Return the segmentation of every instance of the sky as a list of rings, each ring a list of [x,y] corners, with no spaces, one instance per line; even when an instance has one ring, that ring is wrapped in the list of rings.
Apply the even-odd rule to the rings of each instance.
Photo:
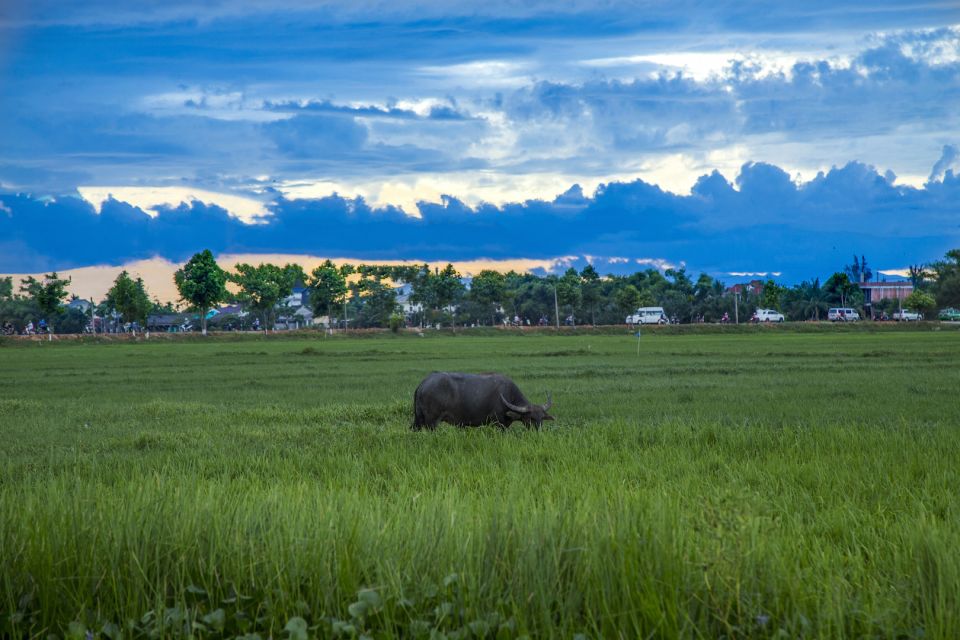
[[[56,270],[78,273],[95,296],[123,266],[163,275],[204,247],[230,259],[334,258],[362,261],[409,260],[523,268],[548,272],[593,262],[603,274],[682,266],[732,282],[770,276],[789,283],[830,274],[860,255],[891,277],[911,264],[931,262],[960,244],[960,7],[956,0],[851,2],[820,0],[798,2],[593,0],[448,2],[360,0],[187,2],[9,0],[0,3],[0,273],[19,274]]]

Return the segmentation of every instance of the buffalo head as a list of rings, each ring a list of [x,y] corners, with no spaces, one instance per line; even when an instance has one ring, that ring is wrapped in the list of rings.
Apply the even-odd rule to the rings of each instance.
[[[506,415],[512,419],[521,421],[528,428],[532,426],[539,429],[544,420],[554,420],[555,418],[547,413],[552,405],[552,398],[550,393],[548,392],[547,402],[543,405],[533,404],[529,404],[525,406],[516,405],[510,402],[500,393],[500,398],[504,405],[508,410]]]

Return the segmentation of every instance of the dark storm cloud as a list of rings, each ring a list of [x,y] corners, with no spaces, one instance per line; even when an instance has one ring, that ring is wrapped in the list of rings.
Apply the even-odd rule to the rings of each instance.
[[[876,264],[897,265],[931,260],[960,243],[960,215],[955,204],[960,196],[960,178],[948,169],[942,181],[929,183],[924,189],[897,186],[868,166],[852,163],[797,186],[780,168],[762,163],[746,164],[733,185],[718,173],[702,176],[689,196],[678,196],[641,181],[603,185],[593,197],[584,197],[576,187],[552,201],[531,201],[473,208],[448,195],[439,203],[421,203],[422,219],[411,218],[396,208],[371,208],[362,200],[334,196],[318,199],[276,199],[269,207],[272,214],[264,224],[246,225],[219,207],[200,203],[160,209],[155,218],[125,203],[108,199],[99,214],[86,202],[70,196],[52,200],[14,194],[0,195],[6,214],[0,218],[0,273],[66,268],[106,262],[115,263],[157,256],[180,262],[204,247],[219,253],[308,253],[314,255],[348,255],[367,260],[392,259],[465,260],[475,258],[548,258],[565,255],[657,257],[711,271],[779,271],[796,279],[818,273],[851,252],[868,253]]]

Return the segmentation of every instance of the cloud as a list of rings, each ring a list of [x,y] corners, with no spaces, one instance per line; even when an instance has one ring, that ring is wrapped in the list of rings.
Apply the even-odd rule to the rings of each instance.
[[[367,138],[367,130],[353,118],[321,115],[297,115],[291,118],[265,124],[264,129],[281,153],[298,158],[310,158],[318,156],[332,156],[347,155],[363,146]]]
[[[901,268],[899,269],[889,269],[879,270],[878,273],[885,276],[894,276],[904,278],[910,278],[910,272],[909,268]]]
[[[637,57],[648,62],[671,62],[673,57],[710,60],[710,71],[699,76],[662,69],[627,81],[602,78],[579,83],[542,81],[503,96],[503,108],[511,127],[518,131],[517,146],[525,152],[549,146],[577,165],[603,152],[611,159],[629,159],[631,155],[674,152],[701,153],[733,144],[769,146],[775,154],[775,145],[793,142],[830,147],[833,140],[856,141],[873,156],[882,145],[885,155],[902,146],[891,141],[902,136],[940,135],[952,131],[960,133],[960,113],[952,106],[960,102],[960,62],[943,53],[947,42],[960,40],[959,30],[948,29],[935,32],[903,33],[874,41],[872,46],[846,59],[804,59],[794,55],[748,57],[714,53],[669,54]]]
[[[113,200],[125,202],[141,210],[151,217],[157,217],[162,210],[198,202],[204,205],[214,205],[224,210],[231,216],[247,224],[256,224],[269,214],[263,202],[253,198],[240,196],[235,194],[217,193],[200,189],[180,187],[158,187],[82,186],[77,189],[81,197],[92,205],[99,214],[104,203]]]
[[[839,269],[851,253],[865,254],[878,269],[933,260],[960,243],[960,223],[955,204],[960,196],[960,177],[950,173],[921,189],[896,185],[872,168],[855,162],[833,169],[806,182],[794,182],[778,167],[761,163],[747,163],[732,183],[719,173],[704,175],[689,196],[675,195],[640,180],[602,184],[591,197],[573,188],[558,198],[471,206],[448,194],[436,202],[419,202],[420,218],[412,218],[396,207],[373,207],[360,197],[287,198],[275,192],[261,224],[247,225],[221,206],[195,199],[172,206],[153,206],[155,215],[111,197],[102,203],[99,214],[92,204],[78,197],[42,199],[23,194],[0,194],[13,215],[0,216],[0,271],[18,273],[160,257],[178,263],[204,247],[219,253],[276,253],[343,256],[366,260],[556,259],[560,256],[613,256],[606,262],[613,271],[649,265],[664,268],[678,264],[713,273],[777,271],[794,280]]]
[[[663,271],[671,269],[679,269],[681,265],[680,266],[662,258],[637,258],[634,262],[642,267],[653,267],[659,270]]]
[[[754,272],[728,272],[727,275],[737,277],[765,277],[769,276],[778,277],[782,275],[781,272],[771,271],[758,271]]]
[[[928,179],[929,182],[943,179],[947,171],[957,166],[957,160],[960,159],[960,149],[954,145],[944,145],[941,156],[935,164]]]
[[[281,0],[269,5],[249,0],[72,3],[1,3],[2,40],[0,190],[10,215],[0,212],[0,259],[7,268],[163,256],[176,261],[206,242],[222,251],[287,251],[379,257],[616,256],[635,269],[640,258],[726,271],[804,271],[805,265],[846,259],[848,243],[861,242],[898,265],[939,254],[956,230],[956,146],[960,136],[960,29],[956,2],[853,1],[812,0],[766,3],[628,0],[449,3],[432,0],[394,3]],[[54,220],[57,238],[39,238],[26,219]],[[74,197],[78,187],[94,206]]]
[[[306,100],[265,101],[263,105],[264,110],[282,113],[319,113],[345,115],[361,118],[412,120],[442,120],[447,121],[468,119],[472,117],[459,111],[456,105],[449,102],[433,101],[423,101],[418,104],[392,102],[382,106],[374,104],[347,105],[337,104],[327,99],[321,100],[310,99]]]
[[[680,0],[667,4],[653,0],[570,0],[560,3],[550,0],[533,0],[521,3],[510,0],[490,0],[453,3],[436,0],[385,3],[381,0],[356,0],[347,4],[333,0],[279,0],[268,5],[252,0],[215,0],[199,4],[186,0],[171,0],[167,2],[96,0],[66,5],[56,0],[35,0],[29,4],[7,3],[0,5],[0,22],[19,24],[118,25],[146,25],[154,23],[195,22],[203,24],[220,21],[250,20],[260,22],[288,15],[291,22],[322,19],[325,23],[338,25],[369,22],[372,16],[384,24],[455,23],[476,28],[495,26],[512,32],[520,26],[543,31],[545,36],[560,33],[587,33],[631,31],[655,32],[667,25],[678,31],[711,28],[767,33],[788,30],[875,28],[956,21],[956,5],[949,0],[925,1],[922,12],[910,0],[884,0],[866,4],[852,0],[795,0],[755,6],[734,0],[717,0],[706,5],[695,0]]]
[[[452,18],[435,22],[319,23],[312,4],[287,17],[238,2],[203,11],[175,3],[163,10],[137,5],[145,23],[138,28],[46,25],[23,28],[0,106],[5,141],[0,151],[0,184],[7,188],[62,194],[81,184],[193,187],[225,192],[231,184],[251,189],[260,175],[279,182],[398,183],[451,183],[438,175],[481,170],[487,175],[594,184],[640,177],[677,193],[686,193],[697,177],[715,167],[731,175],[748,159],[762,160],[808,177],[850,158],[890,168],[904,180],[921,186],[928,173],[930,153],[960,136],[960,67],[957,28],[823,35],[752,35],[723,31],[707,36],[676,35],[708,13],[746,19],[728,2],[686,16],[681,9],[646,8],[654,38],[628,27],[636,11],[624,12],[604,33],[603,12],[583,2],[564,3],[547,17],[521,6],[497,9],[525,19],[479,20],[491,8],[484,4],[468,12],[431,3],[429,10]],[[878,7],[793,5],[764,11],[789,15],[793,26],[828,15],[880,15]],[[208,20],[166,23],[158,18],[169,10],[203,13]],[[109,3],[93,3],[63,16],[107,14]],[[488,195],[456,190],[456,196],[474,205]],[[404,205],[435,194],[404,194]],[[382,11],[416,15],[407,4]],[[904,5],[893,3],[883,11],[905,14]],[[518,187],[506,199],[521,200],[528,196]]]

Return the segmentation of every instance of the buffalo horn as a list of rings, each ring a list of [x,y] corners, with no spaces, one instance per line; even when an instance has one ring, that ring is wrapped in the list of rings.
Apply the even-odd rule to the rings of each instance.
[[[529,412],[529,407],[523,407],[513,404],[506,400],[502,394],[500,394],[500,398],[506,407],[515,412],[523,414]]]
[[[552,405],[552,395],[548,390],[547,401],[543,408],[544,411],[548,411]]]

